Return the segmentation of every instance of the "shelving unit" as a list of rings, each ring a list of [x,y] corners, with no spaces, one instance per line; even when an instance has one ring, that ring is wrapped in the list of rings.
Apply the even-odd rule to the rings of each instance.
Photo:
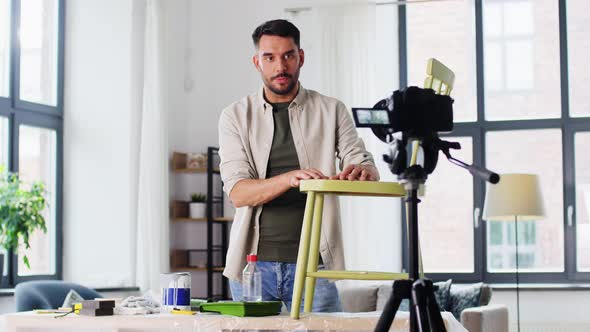
[[[224,215],[224,198],[222,188],[215,188],[214,177],[220,174],[218,166],[219,162],[218,147],[207,147],[207,166],[198,168],[187,168],[187,154],[174,152],[172,157],[171,172],[177,174],[207,174],[207,189],[206,216],[202,218],[190,218],[188,211],[188,202],[172,201],[170,220],[172,224],[185,223],[206,223],[207,245],[205,249],[196,249],[176,250],[171,252],[171,271],[207,272],[207,298],[221,300],[229,299],[227,280],[222,274],[225,264],[228,242],[228,227],[233,218]],[[206,266],[190,266],[190,253],[206,253]],[[221,284],[221,294],[215,294],[213,290],[214,277],[220,278]],[[220,227],[221,240],[219,244],[215,244],[214,227]],[[214,254],[218,254],[222,257],[216,257],[217,261],[221,260],[221,266],[214,265]]]

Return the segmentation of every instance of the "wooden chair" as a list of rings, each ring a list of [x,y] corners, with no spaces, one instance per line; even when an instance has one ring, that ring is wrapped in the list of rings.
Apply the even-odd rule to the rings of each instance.
[[[435,90],[437,94],[450,95],[453,87],[455,78],[455,74],[447,67],[439,61],[431,57],[427,62],[427,76],[424,84],[424,88],[429,88]]]
[[[344,279],[357,280],[398,280],[409,278],[407,273],[374,272],[366,271],[317,270],[319,258],[319,252],[324,195],[328,194],[352,196],[368,196],[397,198],[405,195],[405,189],[401,184],[390,182],[333,180],[302,180],[300,184],[300,191],[307,193],[307,197],[298,253],[291,310],[291,318],[299,319],[303,292],[305,287],[305,295],[304,312],[311,312],[316,279],[323,278],[340,280]],[[435,59],[431,58],[427,64],[427,77],[425,81],[425,88],[431,88],[440,94],[449,95],[452,89],[455,75],[452,71]],[[414,143],[411,164],[415,165],[419,142]]]

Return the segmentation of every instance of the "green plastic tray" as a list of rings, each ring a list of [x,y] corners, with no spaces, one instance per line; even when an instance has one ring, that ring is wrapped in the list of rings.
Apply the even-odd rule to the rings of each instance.
[[[209,301],[205,299],[191,299],[190,302],[191,310],[194,311],[199,311],[202,303],[206,303]]]
[[[216,312],[221,314],[241,317],[252,316],[265,316],[278,315],[281,310],[282,302],[278,301],[247,302],[246,302],[235,302],[229,301],[225,302],[200,303],[200,312]]]

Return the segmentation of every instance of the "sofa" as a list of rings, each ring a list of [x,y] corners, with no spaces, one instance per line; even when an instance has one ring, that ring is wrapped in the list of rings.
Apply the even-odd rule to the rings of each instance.
[[[29,311],[35,309],[54,309],[60,307],[71,290],[76,291],[83,299],[93,299],[103,297],[99,293],[94,290],[78,284],[57,280],[38,280],[19,283],[16,287],[14,291],[17,312],[24,311]]]
[[[450,311],[469,332],[508,332],[508,310],[506,306],[500,305],[489,305],[492,293],[492,289],[487,285],[482,283],[472,284],[452,284],[451,280],[435,283],[438,288],[435,294],[441,310]],[[343,310],[347,312],[361,312],[382,311],[391,294],[392,284],[345,280],[336,282]],[[406,299],[400,306],[400,311],[407,311],[409,304]]]

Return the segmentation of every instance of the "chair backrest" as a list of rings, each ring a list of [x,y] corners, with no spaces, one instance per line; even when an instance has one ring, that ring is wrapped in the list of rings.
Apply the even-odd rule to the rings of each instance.
[[[427,62],[427,68],[426,72],[427,76],[424,83],[424,88],[433,89],[437,94],[450,95],[453,88],[455,77],[455,73],[435,58],[430,58]],[[416,164],[420,142],[414,140],[412,148],[411,165]],[[424,273],[422,255],[420,248],[419,251],[419,269],[420,277],[424,279]],[[406,214],[408,207],[406,204]]]
[[[439,61],[431,57],[427,62],[427,76],[425,80],[424,87],[435,90],[436,93],[446,95],[450,95],[453,88],[455,77],[455,73]]]
[[[38,281],[30,281],[21,283],[16,286],[15,293],[16,311],[28,311],[36,309],[55,309],[61,306],[65,298],[70,290],[74,290],[85,299],[92,299],[102,297],[99,293],[92,289],[73,283],[66,282],[58,280],[40,280]]]

